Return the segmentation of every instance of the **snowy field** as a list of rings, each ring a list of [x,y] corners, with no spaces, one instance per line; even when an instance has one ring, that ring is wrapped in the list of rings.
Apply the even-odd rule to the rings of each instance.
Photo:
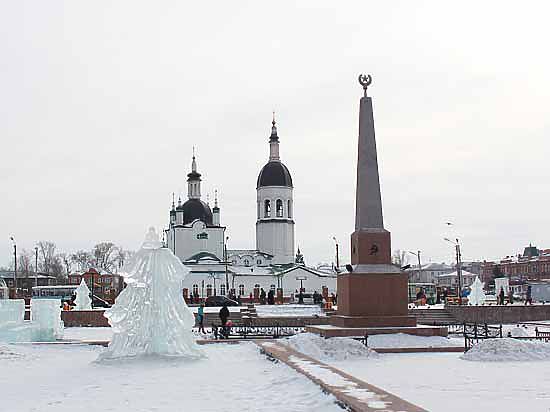
[[[23,412],[65,412],[112,411],[121,412],[236,411],[280,411],[282,405],[290,405],[286,410],[299,411],[341,411],[330,395],[323,394],[319,387],[285,365],[268,361],[253,343],[206,345],[202,347],[208,355],[208,360],[187,362],[174,359],[158,358],[118,363],[100,364],[94,362],[104,347],[80,345],[0,345],[0,385],[1,389],[0,410]]]
[[[302,317],[325,316],[319,305],[308,305],[288,304],[283,305],[256,305],[255,307],[258,317]]]
[[[550,408],[550,361],[508,362],[475,362],[462,360],[460,353],[424,353],[420,354],[382,354],[376,357],[362,360],[333,361],[328,363],[356,377],[388,391],[433,412],[491,411],[508,412],[526,411],[531,412],[548,412]]]

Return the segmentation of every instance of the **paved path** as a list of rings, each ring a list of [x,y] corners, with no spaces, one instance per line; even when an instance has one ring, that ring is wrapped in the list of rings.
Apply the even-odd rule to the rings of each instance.
[[[270,356],[286,364],[313,381],[325,390],[335,396],[340,403],[348,407],[351,411],[358,412],[426,412],[427,411],[379,388],[358,379],[324,363],[312,358],[276,341],[255,341],[259,346]]]

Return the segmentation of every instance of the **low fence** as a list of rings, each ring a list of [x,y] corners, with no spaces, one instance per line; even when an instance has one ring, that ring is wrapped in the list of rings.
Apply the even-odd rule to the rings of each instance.
[[[445,307],[447,312],[456,319],[457,323],[498,324],[509,324],[533,321],[550,320],[550,304],[538,304],[534,305],[495,305],[473,306],[462,306],[454,305]]]

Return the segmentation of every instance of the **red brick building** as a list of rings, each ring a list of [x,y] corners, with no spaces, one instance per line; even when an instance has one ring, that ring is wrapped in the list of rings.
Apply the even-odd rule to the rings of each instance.
[[[83,277],[91,292],[92,291],[94,295],[113,304],[115,299],[124,287],[124,280],[121,275],[105,272],[101,273],[91,267],[89,270],[83,273],[75,273],[69,275],[69,284],[74,285],[80,284]]]
[[[497,262],[493,262],[483,261],[481,269],[482,281],[486,282],[490,282],[497,272],[507,277],[519,280],[531,281],[550,280],[550,249],[539,250],[534,246],[530,245],[525,248],[523,253],[516,256],[508,256]]]

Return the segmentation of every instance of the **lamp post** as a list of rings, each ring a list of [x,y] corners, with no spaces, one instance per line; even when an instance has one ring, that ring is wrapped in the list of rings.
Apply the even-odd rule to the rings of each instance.
[[[421,252],[419,249],[416,253],[411,251],[408,251],[408,254],[409,253],[416,256],[418,260],[418,282],[420,282],[421,276]]]
[[[339,245],[336,238],[333,236],[332,240],[333,239],[335,243],[336,255],[336,271],[338,274],[339,270]]]
[[[227,236],[226,238],[225,236],[224,248],[224,252],[225,270],[226,290],[226,296],[229,295],[229,288],[228,269],[228,264],[227,247],[227,243],[229,239],[229,236]]]
[[[14,257],[14,293],[13,297],[14,299],[18,296],[16,296],[17,292],[17,247],[16,242],[13,236],[10,237],[10,238],[13,244],[14,252],[13,251]]]
[[[453,244],[455,246],[456,260],[457,273],[458,285],[458,289],[459,305],[463,304],[462,303],[461,291],[462,291],[461,265],[461,253],[459,240],[457,237],[454,242],[448,238],[444,238],[444,240],[448,242]]]
[[[37,264],[38,260],[38,248],[39,247],[35,246],[35,282],[35,286],[38,287],[38,268]]]

